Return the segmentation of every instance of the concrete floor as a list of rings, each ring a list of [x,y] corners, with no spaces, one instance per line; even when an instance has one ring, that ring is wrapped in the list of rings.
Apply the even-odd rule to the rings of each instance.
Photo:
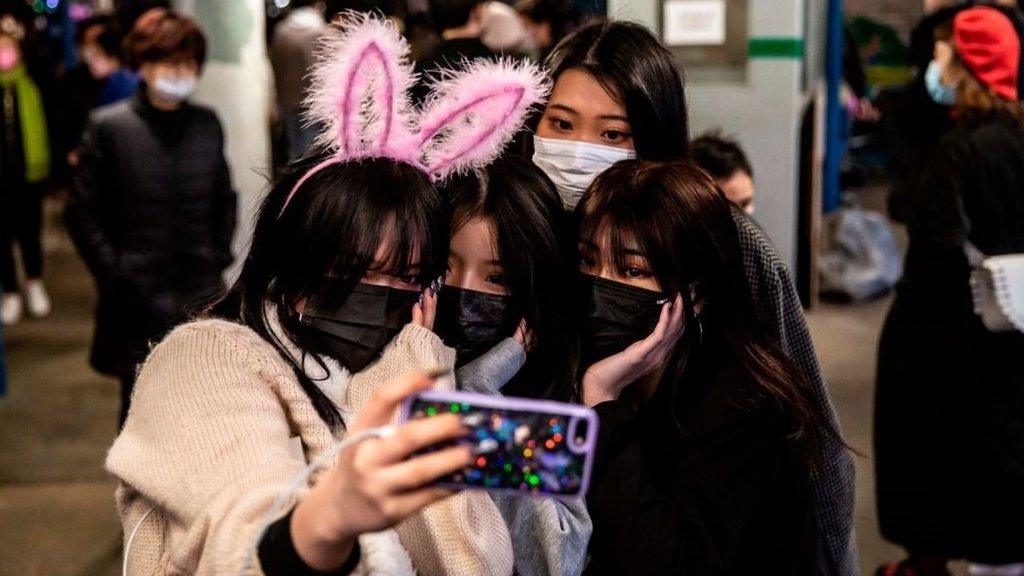
[[[6,332],[10,390],[0,404],[0,576],[49,575],[112,576],[119,573],[120,531],[113,503],[113,485],[102,470],[103,457],[115,434],[118,403],[117,382],[94,374],[87,362],[94,292],[91,280],[60,227],[52,226],[47,238],[48,267],[46,274],[55,304],[53,316],[45,320],[24,322]],[[878,534],[874,504],[871,454],[871,422],[876,346],[888,300],[845,306],[825,305],[808,316],[824,371],[850,443],[866,457],[858,458],[857,528],[863,574],[868,575],[879,563],[900,558],[900,550],[884,542]]]

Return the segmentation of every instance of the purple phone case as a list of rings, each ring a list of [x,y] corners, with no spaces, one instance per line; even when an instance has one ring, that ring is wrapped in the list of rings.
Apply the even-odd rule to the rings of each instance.
[[[568,449],[573,453],[584,457],[584,468],[578,491],[573,494],[545,493],[536,493],[509,487],[489,488],[464,483],[448,482],[439,482],[439,486],[457,490],[472,489],[485,490],[492,493],[509,494],[521,496],[546,497],[572,501],[582,499],[586,494],[589,487],[599,427],[599,421],[595,411],[585,406],[551,401],[489,395],[458,391],[440,391],[428,390],[407,398],[402,405],[401,419],[403,423],[410,421],[414,405],[419,400],[430,402],[468,404],[473,407],[546,414],[554,416],[562,416],[579,421],[585,421],[588,427],[586,441],[582,446],[575,446],[571,443],[567,443]]]

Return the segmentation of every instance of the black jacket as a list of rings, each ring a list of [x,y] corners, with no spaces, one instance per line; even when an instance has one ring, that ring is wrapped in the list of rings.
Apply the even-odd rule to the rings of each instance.
[[[880,526],[885,537],[921,554],[968,559],[993,564],[1024,561],[1024,396],[1024,333],[990,333],[974,312],[969,280],[970,268],[963,249],[966,238],[988,256],[1024,252],[1024,128],[995,120],[975,125],[961,124],[938,143],[913,198],[905,271],[884,328],[880,344],[875,419],[876,470]]]
[[[149,344],[187,316],[194,308],[223,291],[222,271],[232,262],[231,243],[236,221],[236,198],[223,152],[224,138],[219,121],[210,109],[188,104],[173,112],[161,112],[148,103],[143,86],[134,99],[97,110],[90,120],[79,149],[81,165],[75,178],[65,217],[70,234],[97,281],[100,293],[92,361],[97,370],[114,375],[127,375],[146,353]]]
[[[815,573],[817,545],[807,452],[803,444],[787,439],[788,420],[749,378],[737,370],[720,342],[706,332],[704,344],[688,353],[691,359],[680,382],[674,386],[669,377],[662,382],[653,399],[634,412],[623,399],[596,406],[600,419],[599,443],[588,504],[594,525],[587,575],[701,576],[762,574],[803,576]]]

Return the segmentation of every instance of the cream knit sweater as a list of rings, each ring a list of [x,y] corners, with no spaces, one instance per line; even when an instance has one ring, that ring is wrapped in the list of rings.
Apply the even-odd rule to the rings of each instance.
[[[153,350],[140,372],[127,422],[108,455],[106,467],[120,482],[116,498],[126,539],[139,527],[128,556],[129,574],[170,574],[235,575],[250,561],[250,574],[260,574],[258,560],[251,559],[259,530],[275,499],[307,464],[336,440],[310,403],[289,366],[273,347],[245,326],[221,320],[204,320],[180,326]],[[365,555],[358,571],[365,574],[408,573],[409,558],[419,575],[511,575],[513,562],[510,537],[502,517],[486,493],[463,492],[436,504],[397,526],[402,546],[387,548],[396,539],[386,533],[359,538]],[[386,379],[411,370],[452,365],[454,354],[430,331],[410,324],[388,345],[379,361],[354,376],[328,360],[328,374],[318,383],[346,414],[355,413]],[[301,441],[302,456],[292,450],[294,437]]]

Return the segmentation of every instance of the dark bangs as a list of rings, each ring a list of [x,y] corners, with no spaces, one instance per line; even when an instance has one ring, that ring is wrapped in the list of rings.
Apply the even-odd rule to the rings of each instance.
[[[683,237],[677,211],[671,205],[672,196],[659,189],[659,182],[649,177],[649,166],[639,161],[625,161],[617,164],[599,176],[581,200],[577,211],[580,222],[580,238],[597,244],[607,235],[613,263],[618,271],[634,266],[635,256],[641,256],[646,259],[650,269],[666,293],[674,293],[700,279],[702,271],[691,265],[689,251],[695,247]]]
[[[448,238],[443,200],[425,174],[411,166],[384,159],[367,159],[328,166],[308,179],[296,193],[274,225],[282,233],[277,235],[282,242],[274,248],[280,268],[273,291],[286,302],[295,302],[304,298],[314,298],[334,304],[341,303],[369,270],[398,277],[415,277],[423,289],[444,272],[447,258]],[[384,257],[375,267],[375,258],[383,243],[386,250]]]

